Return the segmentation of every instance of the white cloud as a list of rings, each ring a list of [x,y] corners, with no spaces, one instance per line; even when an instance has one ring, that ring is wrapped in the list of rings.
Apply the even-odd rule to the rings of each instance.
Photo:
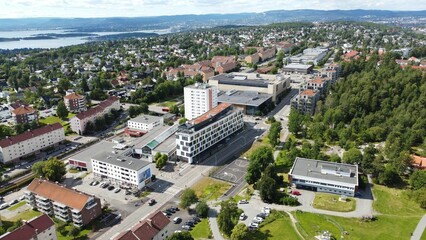
[[[371,9],[394,10],[417,10],[426,9],[426,2],[415,0],[398,1],[384,0],[356,0],[345,1],[339,0],[250,0],[142,0],[8,0],[2,0],[0,3],[0,18],[37,17],[98,17],[121,16],[152,16],[165,15],[188,14],[221,13],[258,12],[283,9],[285,10],[302,9],[320,9],[324,10],[339,9],[347,10],[350,9]]]

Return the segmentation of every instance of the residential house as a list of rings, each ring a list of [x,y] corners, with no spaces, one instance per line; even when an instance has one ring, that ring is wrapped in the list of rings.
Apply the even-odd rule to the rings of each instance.
[[[30,123],[34,121],[38,121],[38,111],[33,108],[29,106],[21,105],[22,106],[15,108],[17,109],[12,110],[12,116],[16,124]]]
[[[40,215],[42,216],[35,217],[27,221],[23,221],[23,225],[19,227],[11,232],[8,232],[0,236],[0,240],[56,240],[57,238],[55,224],[49,216],[45,214]]]
[[[64,97],[64,103],[69,112],[82,112],[87,110],[86,105],[86,101],[85,97],[81,95],[74,92],[73,92],[65,96]]]

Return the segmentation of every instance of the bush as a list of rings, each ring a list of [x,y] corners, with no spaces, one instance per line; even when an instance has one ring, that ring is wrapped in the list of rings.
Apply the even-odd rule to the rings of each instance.
[[[199,202],[198,202],[195,209],[197,214],[201,217],[204,218],[206,218],[208,214],[209,208],[206,202],[205,201],[201,201]]]
[[[300,204],[296,198],[288,196],[286,196],[282,198],[281,201],[283,205],[294,206],[298,206]]]
[[[70,235],[75,237],[79,235],[80,231],[80,229],[74,226],[72,226],[69,232]]]

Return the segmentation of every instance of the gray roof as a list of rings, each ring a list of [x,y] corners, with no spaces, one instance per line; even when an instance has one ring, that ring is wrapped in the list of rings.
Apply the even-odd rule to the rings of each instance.
[[[284,69],[302,69],[306,70],[310,68],[311,66],[312,68],[312,65],[308,65],[296,63],[291,63],[289,64],[285,66],[284,65]]]
[[[133,142],[133,148],[142,148],[147,145],[152,141],[162,134],[164,132],[171,128],[171,126],[166,125],[164,126],[159,126],[155,127],[142,136],[137,139],[136,138]]]
[[[150,162],[143,160],[112,153],[104,151],[92,157],[92,159],[100,161],[114,165],[120,167],[130,169],[136,171],[140,170],[141,169],[150,164]]]
[[[339,163],[323,161],[319,160],[309,159],[297,157],[294,163],[292,168],[289,173],[291,175],[295,175],[326,180],[345,183],[358,185],[358,169],[356,165],[354,165]]]
[[[272,95],[264,93],[260,93],[252,91],[230,91],[226,92],[221,92],[218,97],[218,102],[230,103],[233,104],[249,106],[254,106],[258,107],[259,106],[269,99],[271,99]]]
[[[84,162],[91,164],[91,157],[101,152],[108,150],[112,151],[114,146],[117,144],[110,142],[106,141],[102,141],[100,142],[95,144],[89,147],[75,155],[69,157],[69,159]]]
[[[143,114],[129,120],[130,121],[141,123],[150,124],[154,122],[160,121],[161,117],[149,115],[143,115]]]
[[[173,150],[176,149],[176,139],[175,132],[174,134],[165,140],[157,146],[154,150],[159,152],[168,153]]]

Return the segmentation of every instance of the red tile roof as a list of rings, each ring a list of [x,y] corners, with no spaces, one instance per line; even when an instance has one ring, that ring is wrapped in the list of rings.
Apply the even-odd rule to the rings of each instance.
[[[119,98],[114,96],[110,96],[107,100],[102,101],[99,105],[93,108],[91,108],[86,111],[80,113],[75,116],[76,117],[81,120],[94,115],[99,112],[101,112],[107,107],[111,106],[115,101],[119,101]]]
[[[232,105],[233,104],[227,103],[220,103],[219,105],[209,111],[198,117],[192,120],[191,122],[195,125],[205,121],[210,118],[218,114]]]
[[[309,80],[310,83],[314,83],[321,84],[325,82],[326,80],[324,78],[318,77],[316,78],[315,78],[311,80]]]
[[[2,237],[0,237],[0,240],[24,240],[35,239],[35,238],[38,234],[36,233],[40,233],[53,226],[54,226],[54,222],[46,215],[44,214],[40,216],[35,218],[34,218],[29,221],[24,223],[22,226]]]
[[[73,93],[69,94],[63,97],[66,99],[72,100],[75,99],[80,99],[84,98],[83,96],[76,93]]]
[[[4,148],[13,145],[27,140],[35,137],[43,135],[56,130],[59,129],[63,128],[61,124],[59,123],[55,123],[53,124],[44,126],[40,128],[35,129],[31,131],[28,131],[18,135],[6,138],[7,139],[0,140],[0,147]]]
[[[306,89],[301,93],[299,94],[302,96],[307,96],[311,97],[316,95],[317,93],[317,91],[310,89]]]
[[[21,106],[11,111],[16,115],[21,115],[26,114],[33,113],[35,112],[35,108],[34,110],[33,108],[29,106],[21,105]]]
[[[27,190],[31,191],[39,196],[58,202],[67,206],[71,208],[80,210],[84,208],[90,197],[90,196],[84,193],[71,189],[64,187],[46,180],[43,180],[35,178],[30,184],[27,188]]]
[[[139,222],[131,228],[131,230],[121,233],[113,239],[116,240],[132,240],[136,239],[141,240],[151,240],[163,229],[171,222],[162,212],[159,211],[144,220]]]
[[[351,51],[345,54],[345,57],[348,58],[353,58],[359,54],[359,52],[354,50],[355,51]]]
[[[123,232],[118,235],[112,239],[116,240],[139,240],[133,233],[133,232],[129,230],[124,232]]]
[[[422,169],[426,169],[426,157],[422,157],[414,155],[412,155],[413,158],[412,165],[418,168]]]

